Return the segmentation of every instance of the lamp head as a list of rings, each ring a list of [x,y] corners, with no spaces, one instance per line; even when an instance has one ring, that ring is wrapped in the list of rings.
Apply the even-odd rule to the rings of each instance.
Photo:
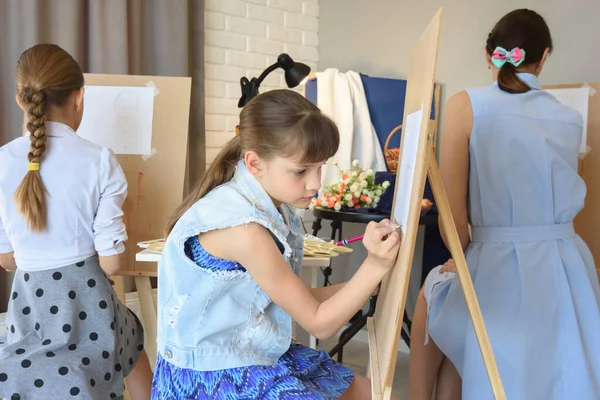
[[[242,95],[238,103],[238,107],[242,108],[248,102],[259,94],[258,90],[261,83],[266,77],[270,73],[276,69],[281,68],[284,70],[284,75],[286,84],[290,89],[304,83],[308,78],[310,71],[310,67],[305,64],[295,62],[287,53],[282,53],[277,57],[277,62],[270,66],[257,78],[253,78],[249,80],[245,77],[240,78],[240,82]]]
[[[277,63],[285,72],[284,74],[286,83],[289,88],[295,87],[303,83],[307,78],[310,72],[310,67],[302,63],[294,62],[292,58],[288,54],[284,53],[278,56]]]

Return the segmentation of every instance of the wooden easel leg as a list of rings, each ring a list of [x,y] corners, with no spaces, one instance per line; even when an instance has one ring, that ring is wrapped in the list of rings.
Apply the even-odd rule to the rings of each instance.
[[[369,344],[369,356],[370,354],[369,363],[368,374],[371,378],[372,400],[382,400],[382,388],[380,378],[380,374],[375,327],[374,321],[372,317],[367,318],[367,324]]]
[[[125,289],[124,278],[125,277],[121,276],[114,275],[109,278],[114,282],[113,287],[116,293],[119,300],[124,304],[126,304],[125,293]]]
[[[456,265],[458,275],[472,321],[483,359],[494,395],[496,400],[506,400],[506,397],[489,339],[476,295],[466,261],[451,212],[439,171],[439,169],[432,149],[429,154],[428,169],[428,174],[441,221],[444,228],[447,242],[449,248]]]
[[[144,346],[149,359],[151,368],[154,369],[157,356],[157,347],[156,343],[157,333],[157,311],[156,306],[152,292],[151,282],[149,277],[135,277],[135,282],[139,300],[141,313],[144,323],[144,329],[146,336],[146,340]]]

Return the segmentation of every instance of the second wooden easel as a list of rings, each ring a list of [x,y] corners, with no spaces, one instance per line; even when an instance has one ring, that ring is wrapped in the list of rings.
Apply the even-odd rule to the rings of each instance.
[[[370,371],[373,399],[390,399],[400,333],[416,239],[421,202],[427,171],[452,257],[455,261],[458,274],[492,389],[496,400],[506,400],[505,394],[466,262],[440,176],[434,152],[433,135],[428,132],[428,118],[430,114],[435,75],[442,10],[440,9],[411,51],[404,116],[404,126],[401,143],[395,194],[392,211],[392,219],[398,222],[402,231],[402,242],[396,263],[389,275],[383,281],[376,315],[369,321]]]

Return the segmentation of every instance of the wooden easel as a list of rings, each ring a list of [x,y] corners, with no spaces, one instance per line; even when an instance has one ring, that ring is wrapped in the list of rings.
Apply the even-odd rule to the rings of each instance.
[[[442,9],[439,9],[427,28],[412,49],[410,56],[410,63],[404,115],[404,127],[401,143],[395,195],[392,210],[392,220],[407,218],[402,225],[402,242],[395,266],[382,283],[378,307],[374,317],[368,321],[370,354],[370,370],[373,400],[390,399],[403,313],[405,306],[418,225],[421,200],[425,184],[425,172],[427,171],[441,220],[446,232],[449,248],[455,263],[487,371],[495,399],[502,400],[506,398],[495,360],[451,212],[439,173],[434,151],[433,135],[429,132],[428,123],[431,107],[441,23]],[[412,187],[401,184],[403,167],[409,172],[411,166],[407,160],[403,165],[403,156],[408,160],[413,156],[410,149],[404,154],[405,144],[408,148],[417,146],[416,159],[412,166],[414,173],[412,180]],[[409,189],[408,215],[404,217],[395,215],[397,202],[405,200],[396,196],[404,187]],[[411,123],[411,115],[417,119],[421,110],[420,119],[414,129],[406,125]]]
[[[120,300],[125,304],[125,277],[133,277],[138,295],[144,327],[150,337],[156,337],[157,316],[150,278],[157,276],[156,264],[135,262],[137,243],[163,237],[166,223],[183,198],[186,169],[186,159],[188,152],[188,134],[191,88],[191,78],[183,77],[139,76],[127,75],[85,74],[86,86],[154,86],[155,90],[152,130],[152,147],[154,151],[150,156],[130,155],[116,155],[125,174],[128,184],[128,196],[123,206],[124,218],[127,230],[126,255],[127,263],[124,269],[110,277],[114,282],[114,288]],[[153,369],[156,359],[156,342],[150,341],[144,344]]]
[[[584,209],[576,216],[574,222],[576,232],[583,239],[589,248],[593,256],[599,276],[600,276],[600,209],[597,204],[600,204],[600,83],[585,84],[590,88],[590,95],[588,103],[587,140],[587,145],[589,148],[589,153],[579,159],[578,172],[585,182],[587,190]],[[543,89],[556,89],[579,88],[584,84],[565,84],[563,85],[552,85],[544,86]]]

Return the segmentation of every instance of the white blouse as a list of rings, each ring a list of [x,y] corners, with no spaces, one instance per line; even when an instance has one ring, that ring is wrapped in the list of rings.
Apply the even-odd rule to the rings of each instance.
[[[16,189],[27,172],[30,139],[28,135],[17,139],[0,148],[0,253],[13,252],[18,268],[28,271],[45,270],[70,265],[88,258],[97,253],[101,256],[115,255],[124,252],[127,237],[121,208],[127,195],[127,180],[115,156],[109,149],[98,146],[80,137],[67,125],[54,122],[46,122],[46,149],[40,165],[40,174],[46,189],[47,229],[41,233],[29,231],[24,218],[19,214],[13,198]]]

